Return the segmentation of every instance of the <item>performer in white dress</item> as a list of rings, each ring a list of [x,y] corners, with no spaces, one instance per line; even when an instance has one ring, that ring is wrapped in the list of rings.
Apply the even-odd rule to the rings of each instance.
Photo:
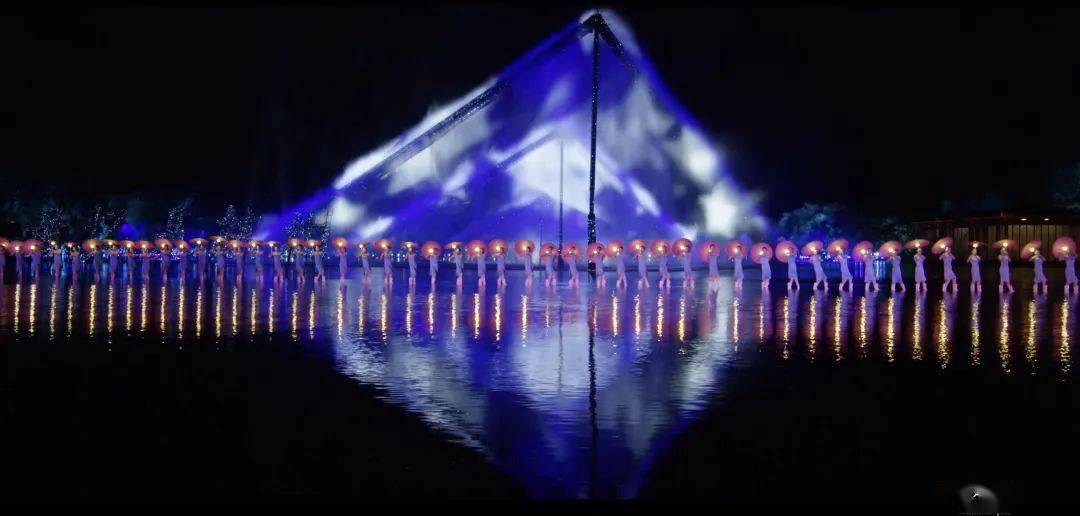
[[[874,291],[878,291],[879,288],[874,267],[874,258],[872,252],[867,251],[863,253],[861,258],[863,267],[864,283],[864,291],[869,291],[872,286]]]
[[[841,282],[838,289],[841,291],[845,290],[845,286],[850,293],[853,289],[853,277],[849,265],[849,261],[850,257],[845,254],[842,249],[836,252],[836,258],[839,264],[841,275]]]
[[[970,265],[971,271],[971,281],[970,290],[973,292],[981,291],[982,287],[980,264],[981,259],[977,252],[977,246],[974,246],[967,260]]]
[[[958,292],[958,285],[957,278],[953,266],[954,256],[951,252],[951,248],[947,247],[941,255],[941,259],[943,263],[944,277],[944,283],[942,287],[942,292],[946,292],[950,284],[953,286],[953,292]]]
[[[320,241],[313,246],[312,245],[311,251],[312,257],[316,270],[316,274],[313,279],[323,283],[326,281],[325,262],[324,264],[325,251]]]
[[[820,253],[815,251],[811,256],[811,262],[815,275],[815,280],[812,286],[812,290],[816,290],[818,285],[822,284],[824,292],[828,290],[828,284],[827,277],[824,272],[822,267]]]
[[[1043,289],[1043,293],[1047,293],[1048,289],[1048,281],[1044,271],[1043,265],[1045,261],[1038,249],[1034,249],[1031,256],[1030,261],[1032,261],[1034,267],[1033,292],[1038,294],[1040,284]]]
[[[913,259],[915,266],[914,278],[916,291],[927,291],[927,280],[924,265],[926,258],[922,251],[922,247],[917,247]]]
[[[899,253],[895,251],[893,251],[889,259],[891,266],[891,280],[890,291],[895,290],[898,286],[900,291],[906,291],[906,286],[903,282],[901,264],[901,257]]]
[[[280,246],[272,244],[270,244],[270,252],[272,263],[274,267],[274,283],[280,283],[284,281],[284,273],[281,254]]]
[[[744,277],[743,264],[745,257],[742,246],[737,246],[731,258],[734,268],[734,287],[739,290],[742,289]],[[715,254],[711,254],[709,263],[710,269],[710,278],[718,279],[719,275],[716,269],[716,261]]]
[[[1014,288],[1011,282],[1010,265],[1009,267],[1010,258],[1006,249],[1002,248],[999,254],[999,259],[1000,263],[999,270],[999,275],[1000,279],[999,284],[999,293],[1004,291],[1006,287],[1010,292],[1014,292]]]
[[[1076,258],[1076,253],[1074,249],[1070,249],[1065,252],[1064,260],[1065,262],[1065,273],[1066,283],[1064,287],[1064,293],[1069,294],[1071,289],[1073,293],[1080,293],[1080,283],[1078,280],[1075,266]]]

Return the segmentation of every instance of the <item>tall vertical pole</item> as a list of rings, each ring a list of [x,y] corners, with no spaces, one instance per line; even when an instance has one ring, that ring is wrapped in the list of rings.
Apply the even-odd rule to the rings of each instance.
[[[587,223],[589,245],[596,242],[595,188],[596,151],[597,141],[597,129],[599,82],[599,37],[598,32],[594,25],[593,34],[592,71],[591,120],[591,137],[589,183],[589,209]],[[595,265],[591,260],[588,265],[591,274],[595,275]]]

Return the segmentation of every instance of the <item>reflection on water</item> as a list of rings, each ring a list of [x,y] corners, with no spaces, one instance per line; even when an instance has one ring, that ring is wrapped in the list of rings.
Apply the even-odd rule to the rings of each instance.
[[[685,289],[536,288],[527,290],[512,272],[507,286],[489,290],[439,281],[434,287],[367,285],[358,280],[299,285],[167,283],[52,284],[49,280],[4,286],[0,294],[0,334],[10,337],[84,343],[106,351],[133,339],[191,351],[229,352],[237,343],[255,347],[282,337],[331,360],[344,375],[380,388],[386,398],[488,455],[495,464],[520,479],[538,496],[632,496],[651,462],[674,436],[723,390],[730,371],[741,368],[858,367],[863,361],[893,364],[910,355],[912,366],[930,371],[975,367],[994,360],[992,351],[983,356],[983,338],[996,339],[1001,375],[1021,369],[1033,375],[1048,374],[1060,381],[1071,381],[1071,349],[1075,326],[1076,299],[1001,295],[869,293],[732,291],[730,278]],[[1024,352],[1011,353],[1014,301],[1024,310],[1017,315]],[[930,351],[935,360],[921,360]]]

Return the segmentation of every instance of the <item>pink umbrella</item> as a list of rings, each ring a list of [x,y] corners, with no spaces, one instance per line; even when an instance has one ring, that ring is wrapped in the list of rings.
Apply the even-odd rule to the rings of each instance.
[[[872,242],[868,241],[860,241],[854,246],[853,251],[853,255],[861,258],[873,253],[873,246]]]
[[[914,249],[927,248],[929,245],[929,241],[926,239],[914,239],[905,243],[904,247],[908,249]]]
[[[666,240],[662,239],[658,239],[653,241],[651,247],[651,251],[654,256],[666,256],[670,249],[670,245]]]
[[[562,251],[562,255],[565,260],[571,257],[577,258],[580,257],[581,253],[580,247],[574,243],[565,243]]]
[[[993,248],[1004,249],[1007,251],[1017,248],[1017,241],[1010,239],[1003,239],[994,243]]]
[[[1071,237],[1063,236],[1056,239],[1053,244],[1053,254],[1057,259],[1062,260],[1071,253],[1076,253],[1076,243]]]
[[[839,238],[830,242],[827,248],[827,252],[833,255],[837,255],[841,253],[846,251],[849,247],[849,242],[845,239]]]
[[[777,260],[786,263],[792,258],[796,257],[798,250],[795,244],[792,242],[785,240],[778,243],[775,248]]]
[[[690,252],[693,247],[693,243],[688,239],[684,238],[681,238],[676,240],[672,246],[672,251],[675,256],[680,257],[685,255]]]
[[[824,248],[823,242],[815,240],[805,244],[801,250],[802,254],[810,256],[814,255]]]
[[[731,240],[723,247],[727,258],[732,259],[740,255],[745,253],[745,246],[740,240]],[[703,248],[716,245],[714,242],[708,242]],[[717,251],[710,250],[710,255],[715,255]],[[703,254],[703,260],[705,259],[704,252]]]
[[[589,260],[598,260],[602,259],[605,253],[605,247],[603,243],[597,242],[589,243],[586,249],[586,254]]]
[[[953,241],[951,237],[942,237],[934,243],[932,250],[933,254],[940,254],[944,252],[947,248],[951,248],[953,244]]]
[[[630,241],[629,246],[632,254],[635,258],[646,251],[648,249],[648,245],[645,240],[641,239],[634,239]]]
[[[888,257],[899,253],[902,247],[898,241],[892,240],[884,243],[879,247],[878,253],[883,256]]]
[[[541,245],[540,250],[540,254],[543,256],[558,256],[558,248],[554,244],[550,242],[546,242]]]
[[[529,256],[531,256],[535,248],[535,244],[531,241],[526,239],[519,239],[515,244],[515,251],[518,257],[523,258]]]
[[[488,245],[489,252],[494,256],[504,256],[509,249],[509,247],[505,240],[499,239],[497,238],[490,241]]]
[[[422,244],[421,249],[421,253],[423,257],[429,258],[433,256],[438,256],[441,252],[441,247],[439,243],[434,241],[429,240]]]
[[[468,243],[466,248],[469,256],[476,258],[475,257],[483,256],[486,252],[486,243],[481,240],[473,240]]]
[[[773,249],[769,244],[762,242],[758,242],[750,249],[750,255],[754,262],[759,264],[771,259],[773,255]]]
[[[1021,258],[1026,259],[1030,258],[1034,254],[1036,250],[1041,248],[1041,240],[1032,240],[1023,247],[1021,251]]]
[[[624,247],[622,242],[617,239],[612,239],[606,247],[605,252],[606,256],[610,258],[615,258],[621,255],[624,251]]]

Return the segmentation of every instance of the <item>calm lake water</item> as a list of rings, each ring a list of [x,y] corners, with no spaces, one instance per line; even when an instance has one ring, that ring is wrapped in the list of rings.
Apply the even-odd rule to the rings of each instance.
[[[992,288],[981,295],[929,293],[845,293],[784,290],[782,281],[763,293],[752,276],[737,293],[729,275],[712,284],[700,276],[693,287],[685,287],[677,275],[670,289],[619,289],[592,284],[525,287],[520,271],[511,271],[507,287],[497,287],[492,274],[486,287],[479,289],[471,273],[459,288],[448,274],[433,286],[424,278],[411,287],[400,270],[391,288],[384,285],[378,268],[370,285],[358,278],[279,286],[247,280],[243,285],[169,281],[99,283],[41,280],[4,284],[0,293],[0,337],[10,344],[87,348],[110,354],[116,342],[140,342],[182,353],[304,353],[332,365],[327,371],[376,388],[382,398],[480,453],[537,497],[632,497],[639,494],[657,461],[708,406],[722,405],[738,371],[758,369],[782,382],[794,372],[879,368],[915,378],[938,377],[960,371],[980,370],[981,377],[1048,385],[1073,384],[1072,357],[1080,296],[1063,297],[1056,282],[1052,294],[1034,296],[1022,276],[1017,293],[1000,295]]]

